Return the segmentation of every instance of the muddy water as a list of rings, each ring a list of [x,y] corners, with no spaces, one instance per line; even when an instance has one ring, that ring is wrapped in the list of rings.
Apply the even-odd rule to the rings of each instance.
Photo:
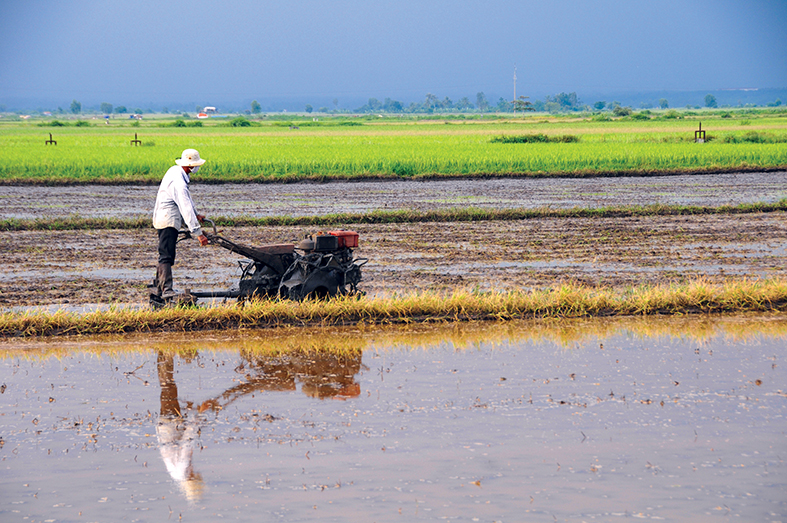
[[[0,436],[0,519],[7,521],[268,521],[604,521],[619,517],[698,522],[732,517],[744,521],[779,521],[787,517],[786,478],[787,382],[787,320],[771,316],[681,320],[642,319],[408,327],[381,329],[290,330],[170,336],[10,342],[0,347]]]
[[[700,175],[574,179],[516,179],[409,181],[310,183],[281,185],[267,184],[247,184],[205,185],[196,176],[192,188],[193,195],[200,212],[209,216],[297,216],[399,209],[428,210],[469,206],[485,208],[532,208],[549,206],[555,208],[661,204],[712,206],[759,202],[774,202],[786,197],[787,172]],[[72,187],[0,187],[0,219],[79,216],[100,217],[149,216],[152,212],[157,186],[76,186]]]

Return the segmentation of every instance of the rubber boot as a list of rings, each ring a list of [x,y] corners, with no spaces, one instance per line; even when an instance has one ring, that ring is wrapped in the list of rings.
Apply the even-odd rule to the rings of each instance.
[[[157,275],[159,296],[166,299],[176,296],[177,294],[173,289],[173,285],[172,268],[171,264],[163,263],[159,263]]]
[[[159,281],[159,275],[158,270],[157,270],[153,280],[152,279],[152,283],[147,285],[147,287],[150,291],[151,293],[155,293],[155,295],[160,296]]]

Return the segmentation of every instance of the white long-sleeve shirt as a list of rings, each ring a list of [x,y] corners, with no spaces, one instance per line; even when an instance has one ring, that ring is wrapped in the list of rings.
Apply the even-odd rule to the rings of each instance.
[[[190,177],[180,166],[176,165],[169,168],[162,180],[157,195],[153,216],[153,226],[157,229],[163,229],[170,226],[179,229],[184,221],[192,236],[196,237],[202,235],[202,230],[199,223],[189,189]]]

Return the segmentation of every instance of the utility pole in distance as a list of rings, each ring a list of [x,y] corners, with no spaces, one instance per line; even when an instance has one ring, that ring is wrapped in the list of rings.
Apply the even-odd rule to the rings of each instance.
[[[514,90],[514,95],[513,99],[516,100],[516,83],[517,79],[516,72],[516,65],[515,63],[514,70],[513,82]]]

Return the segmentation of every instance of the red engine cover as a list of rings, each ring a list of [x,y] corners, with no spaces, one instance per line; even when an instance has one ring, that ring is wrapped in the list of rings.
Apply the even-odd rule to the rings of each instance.
[[[350,248],[354,248],[358,247],[359,241],[359,233],[352,231],[346,231],[341,230],[337,231],[328,231],[328,234],[338,237],[338,247],[341,248],[345,247]]]

